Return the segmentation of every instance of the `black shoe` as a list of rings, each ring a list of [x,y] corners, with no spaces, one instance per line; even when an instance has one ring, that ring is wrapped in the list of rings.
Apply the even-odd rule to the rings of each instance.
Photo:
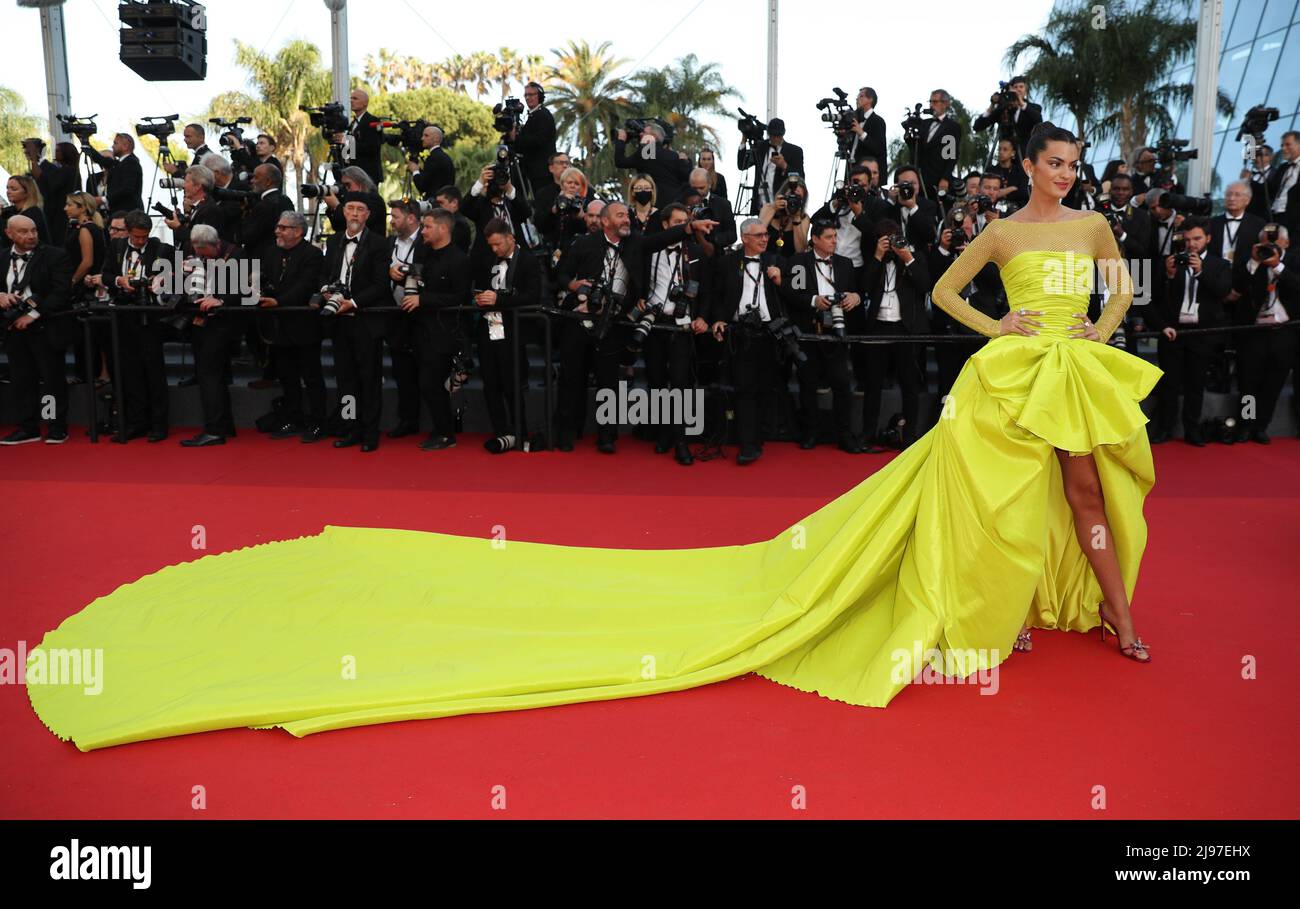
[[[440,450],[455,447],[456,443],[454,437],[445,435],[431,435],[419,445],[419,449],[428,451],[433,450]]]
[[[487,440],[484,444],[484,448],[489,452],[493,454],[501,454],[511,450],[515,447],[515,437],[512,435],[504,435]]]
[[[845,436],[840,439],[838,447],[842,451],[852,454],[859,454],[866,453],[867,447],[859,440],[855,437],[851,436]]]
[[[192,375],[181,379],[177,382],[178,387],[191,387],[197,385],[198,381],[197,376]]]
[[[616,443],[614,439],[602,439],[597,441],[597,448],[601,453],[608,454],[612,454],[616,453]]]
[[[761,451],[757,447],[752,446],[748,447],[742,447],[737,457],[736,463],[742,466],[750,464],[757,460],[761,455]]]
[[[663,454],[673,449],[673,444],[669,441],[660,440],[656,442],[655,449],[655,454]]]
[[[114,433],[110,440],[116,443],[124,444],[132,440],[146,436],[146,430],[143,428],[135,428],[127,431],[125,435],[118,433]]]
[[[1184,437],[1185,442],[1196,447],[1206,447],[1206,441],[1201,433],[1198,429],[1197,431],[1185,432]]]
[[[360,444],[362,440],[360,435],[353,433],[336,440],[332,443],[334,448],[338,449],[356,446]]]
[[[678,443],[675,448],[675,458],[678,463],[684,466],[689,466],[693,464],[694,458],[688,445],[684,443]]]
[[[572,452],[574,449],[574,444],[572,439],[568,437],[560,437],[557,441],[555,446],[556,450],[564,452]]]
[[[304,430],[303,427],[297,424],[291,423],[287,423],[282,425],[270,434],[270,438],[274,440],[281,440],[303,435]]]
[[[808,435],[801,438],[798,443],[800,449],[805,450],[810,450],[815,448],[817,444],[817,440],[815,435]]]
[[[408,423],[400,422],[394,428],[387,433],[387,437],[391,439],[398,439],[419,433],[418,427]]]
[[[1266,431],[1257,429],[1250,436],[1250,441],[1266,445],[1271,443],[1270,437]]]
[[[35,433],[28,432],[20,429],[0,439],[0,445],[4,445],[9,446],[41,441],[41,436],[39,432]]]
[[[46,444],[61,444],[68,441],[69,436],[67,430],[60,430],[48,429],[44,440]]]
[[[202,432],[192,437],[182,440],[180,444],[184,447],[205,447],[225,444],[225,436]]]
[[[360,451],[364,453],[375,452],[379,446],[379,441],[377,437],[363,442],[360,447]]]
[[[300,437],[301,442],[305,444],[310,444],[322,441],[328,436],[323,427],[317,426],[308,426],[302,433]]]
[[[1167,432],[1163,430],[1156,430],[1149,433],[1149,443],[1153,445],[1160,444],[1170,441],[1171,435]]]
[[[147,439],[148,443],[157,443],[165,440],[168,436],[168,430],[165,426],[153,429],[148,432]]]

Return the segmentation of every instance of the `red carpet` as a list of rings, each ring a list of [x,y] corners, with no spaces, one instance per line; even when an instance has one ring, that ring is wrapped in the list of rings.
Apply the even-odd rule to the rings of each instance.
[[[0,817],[115,818],[192,817],[193,786],[205,787],[208,817],[491,817],[492,788],[504,785],[510,817],[808,817],[1283,818],[1300,816],[1298,627],[1300,441],[1278,438],[1273,444],[1195,449],[1176,441],[1155,448],[1157,485],[1146,505],[1151,538],[1134,603],[1138,628],[1155,656],[1149,667],[1127,661],[1093,635],[1036,632],[1033,653],[1013,656],[1002,668],[997,696],[982,696],[976,686],[915,686],[883,710],[850,707],[750,676],[688,691],[636,699],[359,728],[296,739],[279,730],[230,730],[81,753],[44,730],[20,686],[0,685]],[[389,441],[373,456],[268,440],[248,432],[224,447],[188,452],[175,443],[91,446],[79,430],[69,445],[0,449],[4,602],[0,647],[29,646],[92,599],[170,563],[193,558],[192,527],[203,525],[209,553],[316,533],[325,523],[406,528],[485,536],[502,523],[509,538],[576,545],[669,548],[742,543],[770,537],[860,481],[886,459],[770,443],[761,462],[742,471],[730,457],[685,469],[641,443],[626,441],[613,459],[593,451],[489,457],[472,436],[451,452],[420,453],[416,440]],[[794,786],[806,793],[806,812],[791,809]],[[1105,787],[1106,811],[1092,808],[1097,786]],[[1258,679],[1241,678],[1248,657],[1256,663]]]

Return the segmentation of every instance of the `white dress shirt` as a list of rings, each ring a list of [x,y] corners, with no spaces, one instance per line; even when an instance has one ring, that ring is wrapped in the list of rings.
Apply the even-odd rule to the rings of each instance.
[[[766,299],[764,279],[764,270],[761,260],[745,261],[742,256],[743,270],[740,299],[737,312],[738,316],[757,308],[762,322],[768,322],[771,318]]]

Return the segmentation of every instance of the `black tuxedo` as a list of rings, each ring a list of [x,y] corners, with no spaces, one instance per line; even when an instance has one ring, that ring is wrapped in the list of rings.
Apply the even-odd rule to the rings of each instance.
[[[44,385],[46,393],[54,398],[55,412],[49,423],[51,433],[67,431],[68,388],[64,371],[64,345],[72,333],[71,318],[57,315],[68,309],[70,304],[68,291],[72,272],[71,264],[63,249],[54,246],[38,244],[29,255],[24,272],[15,283],[12,279],[12,263],[8,249],[0,265],[4,269],[1,290],[21,294],[30,291],[31,305],[39,316],[24,330],[11,329],[4,334],[11,369],[12,399],[18,427],[33,434],[39,431],[40,385]]]
[[[684,159],[674,150],[655,141],[644,145],[634,144],[629,154],[629,142],[614,138],[614,157],[616,166],[647,174],[654,180],[656,191],[656,202],[660,208],[676,199],[683,185],[687,183],[692,166],[689,161]]]
[[[1232,224],[1235,234],[1235,241],[1230,252],[1224,249],[1225,229],[1229,226],[1226,212],[1211,218],[1209,224],[1209,242],[1207,247],[1209,254],[1243,266],[1250,258],[1252,246],[1258,242],[1258,235],[1267,222],[1247,211],[1240,215],[1241,220]]]
[[[763,271],[763,297],[771,320],[785,318],[787,314],[781,290],[766,274],[767,267],[782,265],[782,258],[769,252],[762,255],[757,263],[747,260],[742,248],[725,253],[720,268],[719,289],[707,320],[711,323],[727,322],[726,343],[730,359],[732,383],[735,389],[735,408],[738,440],[742,453],[756,453],[760,439],[760,405],[764,414],[775,414],[775,400],[783,373],[779,368],[778,350],[768,330],[741,317],[742,303],[748,307],[750,301],[741,299],[747,284],[745,273],[747,267],[752,275],[756,265]]]
[[[865,135],[860,137],[855,135],[851,151],[851,157],[854,164],[858,164],[867,156],[875,157],[879,164],[879,172],[882,176],[888,172],[886,132],[885,120],[873,110],[865,113],[859,109],[854,111],[854,119],[863,125]]]
[[[462,201],[461,212],[475,225],[475,235],[470,251],[471,267],[476,270],[486,262],[494,261],[494,257],[487,245],[484,230],[489,222],[504,211],[513,228],[516,244],[526,246],[522,226],[532,215],[532,209],[525,198],[523,188],[515,187],[514,198],[501,197],[495,204],[484,194],[467,193]],[[481,187],[481,183],[476,183],[476,187]]]
[[[886,202],[877,211],[878,216],[877,221],[887,218],[894,221],[904,228],[904,233],[910,243],[921,249],[927,249],[938,240],[938,228],[941,218],[937,204],[929,198],[918,197],[914,208],[904,224],[903,205]],[[873,228],[872,235],[868,243],[864,243],[866,257],[874,257],[875,244],[881,234],[878,228]]]
[[[702,202],[708,206],[710,214],[705,217],[717,221],[718,225],[708,237],[710,244],[715,247],[715,255],[735,244],[738,234],[736,219],[730,201],[714,190]]]
[[[58,245],[63,243],[66,233],[68,221],[64,207],[67,195],[80,189],[81,184],[79,172],[75,166],[63,166],[51,161],[40,161],[40,176],[36,178],[43,201],[44,212],[51,243]],[[7,239],[0,242],[5,243]]]
[[[961,131],[956,117],[949,113],[938,121],[939,127],[931,134],[932,126],[936,121],[932,118],[925,121],[922,127],[922,138],[919,167],[921,172],[921,179],[928,196],[933,197],[938,180],[943,176],[951,181],[956,164],[960,155],[961,139]]]
[[[383,142],[382,132],[373,126],[381,121],[367,111],[359,117],[352,120],[347,131],[355,139],[355,149],[350,163],[362,168],[378,186],[382,182],[383,176],[381,162]]]
[[[241,228],[241,245],[252,255],[260,258],[270,253],[275,245],[275,228],[282,213],[293,210],[293,204],[279,189],[268,192],[256,201],[243,217]]]
[[[468,254],[454,242],[439,250],[421,244],[415,259],[423,284],[419,292],[420,306],[408,318],[409,337],[414,351],[412,364],[401,366],[408,373],[403,377],[397,377],[401,359],[394,347],[394,372],[400,383],[410,386],[412,377],[419,395],[412,404],[401,400],[399,383],[399,422],[418,430],[420,400],[429,409],[435,435],[454,436],[455,426],[446,382],[451,373],[454,354],[467,349],[463,336],[461,313],[455,308],[470,303],[471,275]]]
[[[869,299],[864,316],[865,333],[876,335],[927,334],[929,327],[929,316],[925,309],[925,298],[931,285],[927,259],[919,247],[913,250],[913,260],[909,266],[889,253],[883,262],[872,254],[866,258],[863,271],[863,285]],[[887,365],[892,362],[901,389],[903,418],[906,422],[902,431],[904,446],[918,437],[919,394],[924,385],[919,363],[917,346],[908,342],[875,346],[867,353],[863,408],[863,429],[870,440],[878,430],[882,387]],[[884,321],[879,318],[888,270],[886,266],[892,260],[894,265],[893,288],[898,298],[900,321]]]
[[[512,147],[521,159],[520,166],[523,173],[528,180],[534,194],[549,182],[553,182],[548,169],[548,158],[556,152],[556,126],[553,114],[542,104],[527,114],[527,119],[520,127]]]
[[[357,248],[348,277],[350,296],[358,308],[355,312],[333,317],[334,346],[340,404],[348,394],[355,398],[356,420],[347,420],[351,434],[359,437],[363,443],[377,443],[382,407],[382,340],[391,314],[367,314],[367,310],[392,305],[388,246],[383,236],[367,228],[357,237]],[[338,283],[343,275],[344,251],[347,244],[346,233],[331,234],[327,247],[321,285]]]
[[[173,231],[173,244],[176,248],[181,249],[188,255],[192,254],[192,247],[190,243],[190,237],[193,227],[202,224],[210,225],[216,229],[221,240],[228,243],[233,242],[237,222],[232,216],[237,214],[238,209],[234,209],[209,197],[205,197],[184,218],[179,229]]]
[[[83,153],[102,168],[106,175],[103,195],[109,212],[118,211],[127,211],[145,208],[142,193],[143,185],[143,175],[140,160],[131,152],[119,159],[102,153],[88,143],[82,146]]]
[[[235,310],[246,302],[236,288],[231,288],[225,293],[212,294],[222,301],[222,306],[195,319],[193,336],[197,375],[204,422],[203,433],[222,436],[231,434],[234,428],[229,390],[229,360],[231,344],[248,326],[241,317],[222,310]],[[241,247],[223,241],[215,257],[205,260],[205,269],[211,270],[213,261],[228,260],[234,264],[233,271],[249,268],[252,261]]]
[[[623,238],[618,246],[618,255],[627,273],[626,299],[629,303],[644,298],[649,254],[675,244],[688,236],[687,227],[680,226],[666,230]],[[557,283],[566,286],[575,279],[591,280],[602,274],[605,269],[606,250],[609,244],[603,232],[577,238],[557,267]]]
[[[1300,232],[1300,178],[1295,182],[1287,193],[1287,203],[1284,211],[1280,213],[1272,213],[1271,208],[1276,201],[1285,176],[1289,168],[1300,167],[1300,158],[1289,164],[1279,154],[1266,176],[1267,197],[1266,201],[1270,208],[1269,219],[1286,226],[1293,236]]]
[[[736,323],[738,316],[744,282],[743,270],[745,257],[741,249],[729,251],[723,256],[716,294],[705,318],[711,324],[718,322]],[[764,274],[764,297],[770,317],[774,319],[786,317],[787,313],[780,288],[766,276],[766,269],[771,266],[781,267],[789,261],[767,251],[759,258]]]
[[[476,289],[496,291],[496,307],[481,308],[478,329],[478,346],[485,400],[494,434],[499,437],[526,430],[526,400],[527,366],[526,351],[520,327],[507,311],[518,307],[536,305],[541,301],[542,274],[539,260],[517,245],[507,264],[500,259],[483,265],[475,281]],[[500,327],[492,325],[492,316],[500,314]],[[520,408],[516,414],[515,405],[517,389]],[[516,352],[515,347],[517,331],[520,335]]]
[[[765,202],[772,201],[763,182],[763,175],[772,147],[770,141],[764,140],[753,144],[751,153],[743,145],[737,152],[737,167],[742,171],[751,167],[755,168],[755,189],[752,195],[751,214],[757,214]],[[778,150],[784,159],[786,165],[784,169],[777,169],[774,173],[772,191],[773,195],[792,172],[807,176],[804,167],[804,155],[802,147],[783,141]]]
[[[1232,290],[1232,267],[1224,260],[1207,252],[1203,260],[1200,277],[1194,281],[1197,285],[1195,299],[1198,306],[1198,320],[1194,325],[1182,324],[1186,327],[1213,327],[1228,324],[1223,298]],[[1162,299],[1153,302],[1148,311],[1148,321],[1157,331],[1167,327],[1180,328],[1179,315],[1183,300],[1186,277],[1191,270],[1183,266],[1176,268],[1174,278],[1166,280]],[[1153,264],[1164,272],[1164,259]]]
[[[179,179],[183,178],[185,173],[189,166],[201,164],[203,157],[214,152],[205,142],[192,151],[190,162],[180,161],[176,161],[176,170],[172,177]],[[238,161],[237,150],[232,150],[231,155],[231,160],[232,164]]]
[[[168,391],[163,344],[167,328],[159,319],[143,314],[120,314],[118,318],[120,361],[114,364],[113,374],[120,380],[128,433],[151,430],[166,431],[168,424]],[[143,306],[154,299],[150,293],[133,293],[116,287],[116,279],[124,274],[124,265],[138,277],[151,277],[160,272],[164,262],[175,268],[175,248],[152,236],[138,252],[125,239],[111,240],[100,274],[102,282],[117,303]]]
[[[851,433],[851,415],[852,393],[849,349],[845,343],[810,342],[803,345],[807,360],[796,364],[800,393],[801,435],[806,440],[816,439],[818,423],[818,390],[824,383],[831,386],[835,428],[841,442],[847,442]],[[781,289],[785,310],[799,329],[806,334],[830,333],[831,329],[823,324],[823,311],[816,307],[815,299],[821,292],[819,274],[828,278],[834,292],[860,293],[858,273],[849,258],[833,253],[827,262],[819,259],[812,248],[788,259],[783,270]],[[846,329],[850,318],[863,308],[861,303],[845,314]]]
[[[1238,368],[1241,394],[1253,396],[1256,402],[1255,420],[1251,428],[1266,432],[1288,374],[1296,364],[1300,340],[1294,327],[1275,329],[1255,329],[1238,334]],[[1282,272],[1274,277],[1277,303],[1289,322],[1300,321],[1300,257],[1288,248],[1281,255]],[[1234,321],[1240,324],[1253,324],[1270,299],[1268,268],[1257,264],[1253,275],[1246,271],[1246,295],[1235,303]]]
[[[425,199],[432,201],[438,191],[447,186],[454,185],[456,177],[456,168],[451,158],[443,148],[439,146],[428,151],[420,171],[413,174],[412,181],[416,188]]]
[[[297,427],[322,426],[325,419],[325,389],[321,359],[321,316],[308,305],[311,296],[321,290],[324,255],[305,239],[286,251],[275,245],[265,249],[261,258],[262,296],[275,299],[276,305],[257,314],[262,335],[270,344],[270,361],[284,397],[283,423]],[[303,389],[305,385],[308,407],[303,408]]]
[[[1015,145],[1018,160],[1023,159],[1029,137],[1034,127],[1042,122],[1042,107],[1035,102],[1027,102],[1026,108],[998,113],[995,109],[993,116],[983,113],[972,122],[972,129],[977,132],[997,124],[996,141],[1009,137]]]

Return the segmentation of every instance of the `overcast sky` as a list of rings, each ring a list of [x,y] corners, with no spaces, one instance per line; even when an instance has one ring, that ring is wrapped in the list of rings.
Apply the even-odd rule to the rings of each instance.
[[[900,134],[904,108],[927,100],[930,89],[945,88],[969,106],[984,106],[999,80],[1011,75],[1002,64],[1005,49],[1021,35],[1042,31],[1052,0],[1023,0],[1014,4],[952,0],[857,3],[797,3],[781,2],[777,113],[787,122],[787,139],[805,149],[807,175],[814,197],[826,186],[835,153],[831,132],[819,121],[815,103],[837,85],[853,96],[862,84],[876,89],[890,140]],[[572,38],[597,44],[610,39],[614,53],[630,60],[621,73],[665,65],[689,53],[720,65],[724,79],[742,94],[734,103],[763,118],[766,110],[766,0],[663,0],[626,7],[603,0],[575,0],[555,5],[533,2],[454,3],[423,0],[354,0],[349,5],[349,54],[353,74],[362,75],[365,58],[383,48],[429,61],[505,46],[553,60],[550,51]],[[235,37],[271,53],[294,37],[316,42],[327,65],[330,53],[330,17],[323,0],[212,0],[208,4],[208,71],[203,82],[146,82],[118,61],[117,0],[69,0],[65,7],[72,112],[80,115],[97,114],[103,140],[145,115],[179,114],[186,119],[205,112],[209,98],[225,90],[245,88],[243,74],[233,63]],[[47,106],[38,11],[18,8],[14,0],[0,0],[0,34],[5,35],[5,63],[0,82],[24,95],[30,112],[46,118]],[[734,158],[738,136],[733,120],[713,120],[725,140],[718,167],[735,187]]]

